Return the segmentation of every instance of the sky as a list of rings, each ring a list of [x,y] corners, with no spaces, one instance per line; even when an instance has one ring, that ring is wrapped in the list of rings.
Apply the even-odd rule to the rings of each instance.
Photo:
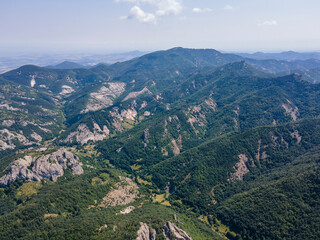
[[[172,48],[178,46],[192,48],[213,48],[221,51],[238,52],[252,52],[259,51],[272,52],[292,50],[297,51],[320,51],[320,0],[0,0],[0,51],[5,52],[15,51],[46,52],[56,51],[111,52],[120,52],[136,50],[149,51]]]

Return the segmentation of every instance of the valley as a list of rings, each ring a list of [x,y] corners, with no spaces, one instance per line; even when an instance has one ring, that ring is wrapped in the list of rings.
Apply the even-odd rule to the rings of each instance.
[[[65,68],[42,67],[31,65],[25,65],[0,75],[0,239],[136,239],[140,240],[163,239],[197,240],[218,239],[242,240],[261,239],[320,239],[319,183],[320,170],[320,80],[318,72],[320,62],[318,58],[293,59],[287,60],[280,56],[271,59],[247,54],[240,55],[224,53],[211,49],[172,48],[168,50],[149,53],[129,60],[112,64],[101,64],[88,68],[68,63]]]

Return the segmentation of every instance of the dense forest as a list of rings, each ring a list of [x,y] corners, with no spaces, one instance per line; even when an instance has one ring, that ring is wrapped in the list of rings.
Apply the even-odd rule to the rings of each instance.
[[[56,69],[27,65],[0,75],[0,239],[142,239],[143,234],[148,235],[148,239],[249,239],[320,239],[319,189],[320,179],[320,85],[316,84],[316,71],[320,60],[258,60],[208,49],[204,50],[176,48],[167,51],[154,52],[125,62],[88,68]]]

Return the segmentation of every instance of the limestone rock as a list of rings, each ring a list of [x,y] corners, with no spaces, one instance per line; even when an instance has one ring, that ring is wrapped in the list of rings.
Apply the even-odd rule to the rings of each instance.
[[[145,93],[152,94],[147,87],[144,87],[141,91],[133,92],[129,93],[123,100],[123,102],[133,98],[137,98],[138,96],[143,94]]]
[[[15,161],[9,165],[9,171],[7,174],[0,178],[0,184],[5,185],[17,179],[25,179],[39,181],[42,179],[49,179],[55,182],[59,177],[64,175],[64,170],[70,167],[73,174],[78,175],[83,173],[82,165],[79,161],[78,157],[64,148],[60,148],[59,150],[53,153],[38,157],[26,156]]]
[[[113,207],[121,205],[126,205],[130,203],[134,202],[138,194],[139,193],[137,184],[133,182],[130,178],[124,177],[120,177],[121,181],[115,184],[114,189],[107,194],[103,199],[102,203],[98,206],[101,207],[105,207],[105,208],[109,207]]]
[[[75,132],[70,133],[66,139],[63,141],[67,142],[71,142],[70,143],[75,141],[81,143],[81,144],[85,144],[90,141],[96,142],[104,139],[108,137],[110,132],[107,126],[103,126],[103,131],[97,123],[93,123],[93,129],[91,132],[89,128],[86,124],[80,124]]]
[[[33,131],[33,134],[32,132],[31,137],[37,141],[42,141],[42,137],[37,133]]]
[[[125,210],[120,211],[120,214],[124,215],[127,214],[131,213],[135,208],[134,206],[130,206],[124,209]]]
[[[232,174],[230,179],[228,180],[230,181],[234,181],[238,180],[242,181],[245,174],[247,174],[249,171],[248,166],[247,168],[246,164],[248,161],[248,157],[244,154],[239,154],[239,160],[234,167],[235,172]]]
[[[115,107],[110,113],[112,116],[113,117],[119,119],[120,121],[124,121],[124,119],[130,120],[133,121],[136,119],[137,115],[137,111],[133,107],[128,109],[122,109],[120,113],[119,108]]]
[[[14,120],[3,120],[2,122],[2,126],[3,125],[7,127],[10,127],[15,124],[16,124],[16,121]]]
[[[0,150],[13,149],[16,147],[15,143],[17,140],[21,144],[25,146],[28,146],[36,143],[32,142],[30,142],[24,135],[11,131],[10,131],[7,129],[3,129],[1,130],[0,131]]]
[[[282,106],[285,110],[286,114],[290,115],[290,116],[294,122],[295,121],[296,121],[299,115],[300,115],[298,107],[294,105],[291,101],[287,99],[287,103],[283,103]]]
[[[66,95],[71,93],[74,92],[74,89],[71,87],[67,85],[63,85],[62,88],[61,92],[58,94],[62,95]]]
[[[169,221],[165,224],[165,225],[163,229],[163,233],[166,240],[174,239],[179,240],[192,240],[192,239],[186,232],[179,228],[174,224]]]
[[[145,223],[140,222],[140,228],[137,233],[138,236],[137,236],[136,240],[155,240],[156,238],[156,231],[153,229],[150,230],[147,224]]]
[[[108,87],[106,86],[102,86],[99,90],[98,92],[91,93],[90,95],[90,99],[89,99],[85,109],[82,110],[81,113],[86,113],[92,111],[97,111],[110,106],[113,104],[114,99],[118,98],[125,90],[126,83],[117,82],[113,82],[115,83],[108,83]]]

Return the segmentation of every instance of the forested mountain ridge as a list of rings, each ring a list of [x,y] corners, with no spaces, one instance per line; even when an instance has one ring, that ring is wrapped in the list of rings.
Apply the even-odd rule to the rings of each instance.
[[[165,51],[158,51],[126,62],[109,65],[101,65],[88,69],[50,69],[33,66],[24,66],[16,70],[0,75],[1,92],[0,147],[0,181],[2,185],[0,193],[0,225],[1,239],[69,238],[74,239],[142,239],[142,235],[147,234],[149,239],[177,239],[179,235],[186,239],[298,239],[319,238],[320,227],[317,223],[319,203],[313,200],[318,193],[320,130],[320,87],[304,74],[319,67],[319,60],[289,61],[248,59],[232,54],[225,54],[209,49],[191,49],[175,48]]]

